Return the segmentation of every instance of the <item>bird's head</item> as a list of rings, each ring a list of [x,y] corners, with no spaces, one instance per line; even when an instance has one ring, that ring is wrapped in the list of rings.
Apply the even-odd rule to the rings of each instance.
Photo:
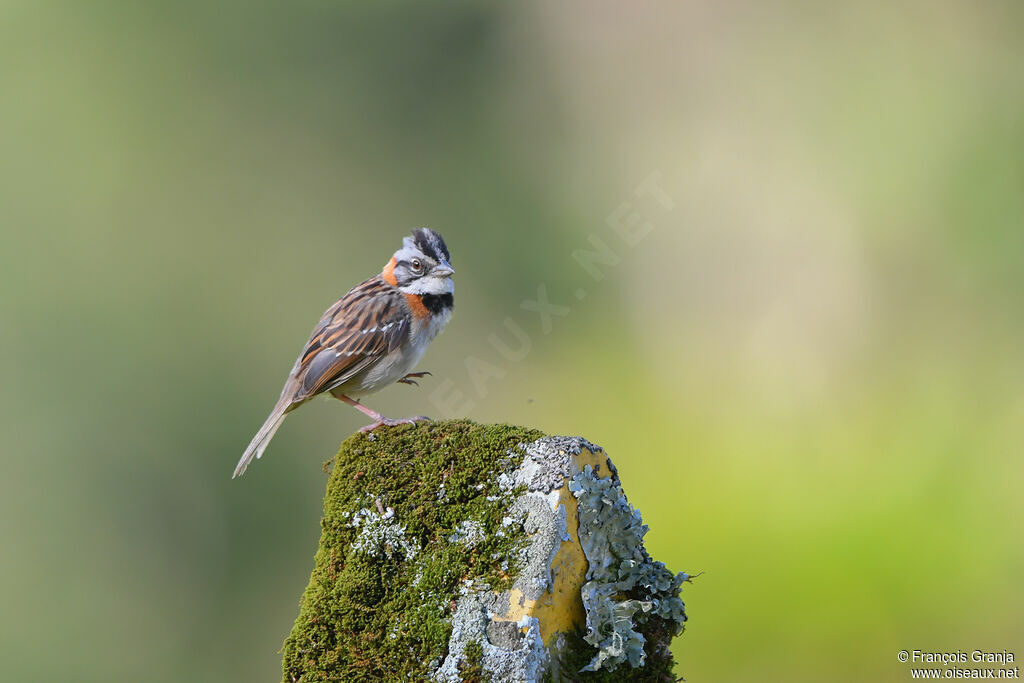
[[[416,228],[410,236],[404,238],[402,248],[396,251],[392,259],[385,267],[383,275],[392,284],[408,294],[439,295],[453,293],[454,285],[452,278],[454,270],[450,264],[450,255],[442,236],[435,231],[425,228]]]

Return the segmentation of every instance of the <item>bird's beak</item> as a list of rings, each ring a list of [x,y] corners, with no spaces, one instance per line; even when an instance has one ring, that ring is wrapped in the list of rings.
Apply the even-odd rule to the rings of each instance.
[[[433,274],[439,277],[450,277],[454,274],[454,270],[448,262],[442,261],[438,266],[433,269]]]

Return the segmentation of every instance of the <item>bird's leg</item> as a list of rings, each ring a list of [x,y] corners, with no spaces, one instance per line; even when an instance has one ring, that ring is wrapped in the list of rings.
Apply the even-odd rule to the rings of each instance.
[[[335,394],[335,397],[347,404],[352,406],[372,419],[376,421],[380,421],[384,419],[382,415],[343,394]]]
[[[352,406],[375,421],[359,430],[365,432],[371,431],[380,426],[396,426],[402,424],[413,424],[418,421],[428,421],[431,419],[424,416],[419,416],[401,419],[390,419],[343,394],[336,394],[335,397],[347,404]]]
[[[428,375],[432,375],[432,373],[428,371],[423,371],[425,372],[409,373],[402,378],[396,381],[402,383],[418,386],[418,382],[411,378],[421,378]]]

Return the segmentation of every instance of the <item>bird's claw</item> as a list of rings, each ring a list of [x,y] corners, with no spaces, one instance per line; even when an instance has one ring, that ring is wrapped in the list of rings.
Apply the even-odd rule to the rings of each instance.
[[[416,416],[414,417],[398,419],[383,418],[373,423],[360,428],[360,432],[369,432],[381,426],[386,426],[391,427],[406,424],[414,424],[420,421],[431,421],[431,418],[424,416]]]
[[[411,373],[407,374],[402,378],[396,381],[401,383],[418,386],[418,382],[410,378],[421,378],[428,375],[432,375],[432,373],[428,371],[422,371],[424,372]]]

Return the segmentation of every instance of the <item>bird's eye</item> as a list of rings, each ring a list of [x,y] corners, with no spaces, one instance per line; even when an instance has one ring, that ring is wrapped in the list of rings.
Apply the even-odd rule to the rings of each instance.
[[[419,273],[422,269],[422,262],[418,259],[412,259],[411,264],[413,271]]]

